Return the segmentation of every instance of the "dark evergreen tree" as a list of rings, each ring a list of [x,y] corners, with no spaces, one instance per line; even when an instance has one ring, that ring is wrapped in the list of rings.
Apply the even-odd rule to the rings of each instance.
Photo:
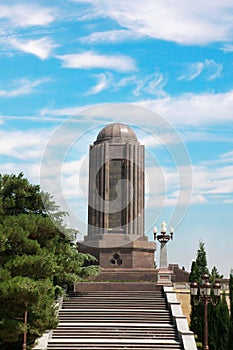
[[[199,276],[197,276],[197,274],[196,261],[192,261],[191,270],[189,277],[189,282],[193,282],[198,280]]]
[[[207,265],[207,259],[206,254],[205,247],[204,243],[200,241],[199,243],[199,247],[197,253],[196,259],[192,264],[191,272],[190,274],[189,281],[192,282],[196,281],[197,283],[201,283],[201,278],[204,274],[209,273]],[[191,306],[190,325],[190,329],[197,335],[199,340],[203,342],[203,334],[204,322],[203,318],[204,312],[204,308],[202,303],[197,303],[199,304],[195,305],[194,300],[191,299]]]
[[[223,292],[223,293],[218,306],[216,307],[217,317],[217,321],[218,335],[216,340],[218,341],[217,347],[216,350],[223,350],[227,349],[229,336],[229,332],[230,320],[228,305],[227,304],[225,292]],[[232,347],[233,349],[233,345],[232,343]]]
[[[211,283],[215,282],[216,278],[221,278],[219,279],[223,278],[223,275],[221,275],[215,266],[214,266],[211,271],[210,276],[210,283]]]
[[[220,300],[218,305],[216,307],[210,303],[208,309],[208,314],[209,336],[209,348],[212,350],[226,350],[228,346],[229,332],[230,321],[229,310],[227,303],[226,298],[225,292],[223,292]],[[214,296],[211,297],[214,299]]]
[[[233,350],[233,335],[229,329],[230,327],[230,320],[229,311],[226,299],[225,293],[223,293],[218,305],[212,305],[210,302],[208,305],[208,317],[209,339],[209,350]],[[196,260],[192,264],[190,276],[190,282],[195,282],[201,283],[201,278],[203,274],[209,274],[208,271],[206,255],[204,244],[203,242],[200,242]],[[201,303],[195,304],[193,299],[191,299],[191,318],[190,327],[194,332],[197,336],[199,341],[203,343],[204,333],[203,335],[204,325],[204,305]],[[213,267],[210,276],[210,282],[215,282],[216,278],[222,278],[216,267]],[[232,283],[232,291],[233,289],[233,275],[232,278],[232,282],[230,279],[230,283]],[[213,290],[212,292],[212,299],[214,300]],[[231,296],[233,301],[233,290]],[[229,343],[229,337],[230,336],[231,340]]]
[[[22,340],[25,329],[23,318],[26,311],[28,315],[27,336],[28,349],[41,334],[47,329],[57,326],[57,314],[55,304],[56,291],[66,284],[82,279],[91,274],[96,273],[97,269],[93,266],[84,267],[84,261],[94,260],[91,256],[78,253],[76,245],[71,241],[76,232],[65,227],[62,222],[65,213],[60,212],[49,194],[42,193],[39,186],[30,184],[21,172],[19,175],[0,175],[0,350],[17,350],[22,348]],[[43,204],[43,200],[47,201],[46,210]],[[50,220],[52,215],[56,225]]]
[[[216,348],[217,344],[216,339],[218,332],[218,321],[217,316],[216,307],[211,304],[209,304],[208,307],[208,332],[209,338],[208,336],[209,348],[212,350],[217,350]]]
[[[199,247],[197,252],[196,263],[196,272],[197,280],[196,280],[199,284],[201,281],[201,279],[204,274],[209,274],[209,270],[208,270],[206,253],[205,249],[205,245],[201,240],[199,243]]]

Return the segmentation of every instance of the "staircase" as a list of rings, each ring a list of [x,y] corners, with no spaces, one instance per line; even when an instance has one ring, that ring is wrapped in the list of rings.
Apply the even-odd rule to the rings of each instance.
[[[71,292],[63,302],[62,308],[59,313],[59,318],[60,322],[58,328],[53,331],[47,346],[48,350],[121,350],[126,349],[137,350],[147,350],[154,349],[161,350],[184,349],[180,342],[163,294],[161,290],[112,290],[80,292]]]

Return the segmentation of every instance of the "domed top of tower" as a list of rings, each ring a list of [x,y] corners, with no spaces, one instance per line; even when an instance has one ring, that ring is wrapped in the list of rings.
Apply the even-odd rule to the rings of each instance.
[[[103,128],[99,133],[97,137],[96,143],[94,144],[99,143],[113,139],[123,139],[125,142],[130,141],[137,141],[137,137],[135,133],[128,125],[120,123],[112,123]]]

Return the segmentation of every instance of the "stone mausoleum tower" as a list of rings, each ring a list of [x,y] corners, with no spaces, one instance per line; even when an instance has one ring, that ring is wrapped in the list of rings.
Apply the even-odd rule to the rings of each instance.
[[[95,142],[90,146],[89,155],[89,186],[88,209],[88,233],[83,242],[79,242],[79,251],[90,253],[98,258],[100,266],[104,269],[154,269],[154,262],[155,242],[149,242],[144,233],[144,189],[145,185],[144,176],[144,146],[140,144],[133,130],[128,125],[117,123],[113,123],[103,128],[99,133]]]

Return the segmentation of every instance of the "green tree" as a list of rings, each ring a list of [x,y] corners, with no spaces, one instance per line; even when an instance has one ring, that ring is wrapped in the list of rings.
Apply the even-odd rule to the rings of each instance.
[[[202,275],[207,274],[209,274],[209,270],[208,270],[206,253],[205,248],[205,244],[201,241],[200,241],[196,256],[196,261],[195,259],[192,263],[191,270],[189,278],[189,282],[193,282],[195,281],[200,284]]]
[[[39,185],[31,185],[21,172],[19,175],[0,175],[0,308],[0,350],[21,350],[23,334],[26,329],[23,321],[24,313],[28,313],[27,335],[28,341],[28,349],[34,343],[35,339],[47,329],[55,327],[57,323],[57,311],[54,305],[58,290],[66,284],[70,284],[78,280],[82,280],[91,274],[97,273],[97,268],[93,266],[84,267],[84,262],[95,260],[90,255],[80,254],[72,240],[76,232],[63,226],[63,220],[65,213],[61,212],[49,194],[41,192]],[[42,202],[46,200],[46,210]]]
[[[208,305],[208,317],[209,339],[209,346],[210,350],[232,350],[232,346],[233,342],[229,343],[228,341],[229,337],[229,330],[230,324],[229,311],[226,299],[225,293],[223,293],[218,305],[213,306],[210,302]],[[211,274],[209,274],[207,265],[207,261],[204,243],[200,241],[199,248],[197,252],[197,256],[195,261],[193,261],[189,280],[192,282],[197,281],[200,285],[201,281],[202,274],[208,274],[210,278],[210,282],[214,283],[216,278],[222,278],[216,267],[213,267]],[[194,332],[197,336],[199,341],[203,343],[203,339],[204,335],[203,333],[204,327],[204,307],[201,302],[196,305],[191,297],[191,316],[190,327]],[[232,277],[232,291],[233,289],[233,275]],[[214,301],[213,290],[212,292],[212,297]],[[233,299],[233,291],[232,293],[232,301]]]
[[[197,273],[196,263],[197,262],[193,260],[192,262],[190,275],[189,276],[189,282],[192,282],[197,281],[199,277]]]
[[[199,243],[199,247],[197,252],[196,259],[192,264],[191,271],[189,279],[190,283],[195,281],[198,283],[202,282],[201,281],[201,277],[205,274],[209,274],[208,268],[207,265],[207,259],[206,255],[205,246],[204,244],[201,240]],[[195,305],[194,300],[191,299],[191,305],[190,326],[191,330],[197,335],[199,340],[203,342],[203,333],[204,323],[203,318],[204,312],[204,308],[202,303],[198,303],[198,305]]]
[[[218,305],[216,306],[209,304],[208,312],[209,336],[209,346],[211,350],[226,350],[228,346],[229,333],[229,329],[230,321],[228,305],[227,304],[225,292],[224,291]]]
[[[221,275],[215,266],[214,266],[211,271],[210,276],[210,283],[213,283],[216,279],[217,278],[221,278],[219,279],[223,278],[223,275]]]

